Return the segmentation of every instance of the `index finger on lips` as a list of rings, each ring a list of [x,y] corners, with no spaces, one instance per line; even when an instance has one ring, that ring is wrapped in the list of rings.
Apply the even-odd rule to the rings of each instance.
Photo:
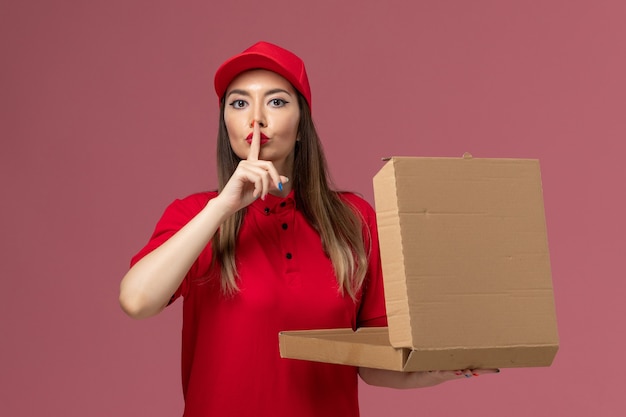
[[[260,124],[253,120],[253,131],[251,143],[249,152],[247,160],[250,161],[257,161],[259,157],[260,151]]]

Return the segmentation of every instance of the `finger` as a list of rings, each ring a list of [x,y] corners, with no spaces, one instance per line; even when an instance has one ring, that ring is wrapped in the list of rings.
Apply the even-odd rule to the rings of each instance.
[[[253,196],[256,198],[260,196],[263,200],[269,192],[270,187],[271,177],[266,165],[261,161],[252,162],[248,161],[242,161],[240,164],[242,174],[243,174],[246,181],[252,183],[254,186]]]
[[[260,124],[253,120],[253,133],[249,152],[247,160],[252,161],[257,161],[259,157],[260,151]]]
[[[268,162],[264,166],[266,169],[268,174],[273,182],[273,186],[280,191],[283,191],[283,185],[289,181],[288,177],[280,175],[274,166],[272,162]]]
[[[285,176],[280,175],[271,161],[253,161],[254,165],[260,167],[264,169],[271,179],[273,183],[273,187],[274,187],[280,191],[283,191],[283,185],[289,182],[289,178]]]
[[[473,376],[478,376],[483,375],[500,373],[500,369],[495,368],[493,369],[474,369],[471,371]]]
[[[454,375],[455,375],[457,379],[467,378],[471,378],[473,375],[473,374],[472,370],[468,369],[462,369],[464,370],[460,370],[454,371]]]
[[[483,375],[500,373],[500,370],[496,368],[491,369],[467,369],[454,371],[456,378],[468,378],[477,377]]]
[[[280,176],[280,182],[278,186],[279,190],[282,191],[283,191],[283,185],[289,182],[289,178],[285,176]]]
[[[261,182],[261,192],[260,196],[262,200],[264,200],[266,195],[269,193],[270,181],[270,176],[269,172],[264,169],[261,169],[262,172],[259,173],[260,178]]]

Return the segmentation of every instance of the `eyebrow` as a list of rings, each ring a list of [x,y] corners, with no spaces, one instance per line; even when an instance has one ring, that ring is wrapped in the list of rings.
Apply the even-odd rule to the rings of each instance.
[[[279,93],[284,93],[290,96],[291,98],[292,94],[288,91],[280,88],[277,88],[270,90],[265,93],[264,96],[267,96]],[[233,89],[228,93],[226,97],[228,97],[233,94],[237,94],[245,96],[250,97],[250,93],[245,90],[239,89]]]

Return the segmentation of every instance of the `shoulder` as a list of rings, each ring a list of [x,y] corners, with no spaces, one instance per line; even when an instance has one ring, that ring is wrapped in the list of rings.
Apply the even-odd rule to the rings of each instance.
[[[343,202],[349,204],[360,211],[365,212],[369,211],[373,211],[373,209],[369,202],[360,196],[352,192],[338,192],[337,194]]]
[[[201,192],[192,194],[185,197],[174,200],[165,210],[165,215],[170,216],[188,218],[193,217],[201,211],[211,199],[217,196],[217,191],[209,191],[207,192]]]
[[[205,207],[208,201],[216,196],[217,192],[205,192],[190,195],[184,198],[174,200],[165,210],[155,227],[154,231],[148,243],[131,260],[131,266],[133,265],[146,255],[166,241],[186,224]]]
[[[338,192],[338,195],[342,201],[350,206],[364,217],[369,223],[370,219],[375,219],[375,212],[373,208],[370,203],[360,196],[352,192]]]
[[[217,191],[206,191],[204,192],[200,192],[189,195],[183,198],[178,199],[173,203],[192,206],[196,205],[200,205],[204,206],[210,200],[217,196]]]

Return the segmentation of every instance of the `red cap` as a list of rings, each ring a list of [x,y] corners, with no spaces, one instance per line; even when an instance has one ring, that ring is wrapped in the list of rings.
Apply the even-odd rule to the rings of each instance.
[[[216,72],[214,81],[215,89],[219,99],[221,100],[232,80],[242,72],[253,69],[264,69],[277,73],[289,81],[304,97],[307,101],[310,108],[311,106],[311,91],[304,63],[300,58],[291,52],[276,45],[266,42],[258,42],[241,53],[229,59],[222,64]]]

